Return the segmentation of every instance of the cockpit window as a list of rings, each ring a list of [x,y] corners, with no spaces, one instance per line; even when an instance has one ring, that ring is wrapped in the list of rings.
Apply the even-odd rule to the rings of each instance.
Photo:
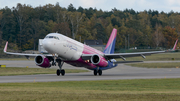
[[[54,38],[54,36],[49,36],[49,38]]]
[[[59,38],[55,36],[47,36],[44,38],[53,38],[59,40]]]

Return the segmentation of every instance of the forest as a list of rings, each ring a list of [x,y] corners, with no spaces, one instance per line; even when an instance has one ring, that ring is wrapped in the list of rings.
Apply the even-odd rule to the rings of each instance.
[[[1,48],[3,48],[7,40],[9,42],[10,46],[13,50],[38,50],[38,40],[44,38],[48,34],[53,32],[57,32],[65,35],[79,41],[84,42],[84,40],[91,40],[102,39],[105,46],[113,28],[116,28],[118,31],[116,41],[116,50],[125,49],[129,49],[134,47],[146,49],[147,48],[164,48],[168,49],[173,47],[175,40],[179,38],[180,34],[180,13],[172,11],[168,13],[163,12],[159,12],[155,10],[146,10],[139,12],[132,9],[119,10],[115,7],[110,11],[97,10],[96,8],[85,8],[81,7],[75,8],[72,3],[66,8],[60,6],[60,3],[57,2],[55,5],[49,4],[42,6],[34,7],[34,8],[30,5],[22,4],[18,3],[15,7],[9,8],[7,7],[0,9],[0,38]]]

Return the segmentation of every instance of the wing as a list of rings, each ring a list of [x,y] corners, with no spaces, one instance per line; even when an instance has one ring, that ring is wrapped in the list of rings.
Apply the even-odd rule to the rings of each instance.
[[[158,51],[144,52],[130,53],[124,53],[110,54],[105,54],[104,57],[108,59],[122,58],[123,60],[127,60],[124,58],[128,57],[132,57],[141,56],[144,58],[147,58],[145,57],[146,55],[157,54],[162,53],[175,51],[175,49],[177,45],[178,39],[177,39],[172,50],[164,51]]]
[[[13,52],[7,52],[7,45],[8,45],[8,42],[7,41],[5,47],[4,47],[4,53],[6,53],[6,54],[11,54],[11,55],[20,55],[20,56],[25,56],[26,58],[29,58],[31,56],[31,57],[34,57],[39,55],[42,55],[42,54],[25,54],[25,53],[13,53]],[[45,54],[45,56],[49,56],[49,57],[52,56],[51,54]],[[44,55],[44,54],[43,54]]]
[[[123,58],[121,59],[126,60],[125,58],[129,57],[133,57],[142,56],[143,58],[147,58],[145,56],[153,54],[164,53],[167,51],[153,51],[151,52],[144,52],[130,53],[124,53],[110,54],[105,54],[104,57],[108,59]]]
[[[120,64],[131,63],[139,63],[144,61],[118,61],[116,62],[112,62],[116,64]]]
[[[104,56],[102,57],[104,57],[108,60],[112,59],[121,58],[124,60],[127,60],[125,58],[129,57],[133,57],[142,56],[143,58],[147,58],[145,56],[153,54],[164,53],[167,51],[153,51],[151,52],[144,52],[130,53],[124,53],[110,54],[104,54]],[[87,60],[91,58],[94,54],[82,54],[81,58],[84,60]]]

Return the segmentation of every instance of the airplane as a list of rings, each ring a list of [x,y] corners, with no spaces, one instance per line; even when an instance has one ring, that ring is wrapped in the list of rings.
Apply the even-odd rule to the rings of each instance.
[[[27,58],[32,57],[30,56],[35,57],[35,61],[36,65],[41,67],[44,68],[49,68],[52,66],[56,66],[56,62],[58,64],[59,68],[56,72],[57,76],[63,75],[61,76],[65,76],[65,71],[62,67],[64,62],[73,66],[78,67],[84,67],[90,70],[94,70],[94,75],[102,75],[102,71],[116,67],[117,67],[118,63],[126,63],[139,62],[143,62],[141,61],[126,61],[126,58],[131,57],[142,56],[140,57],[147,58],[144,56],[153,54],[164,53],[168,51],[156,51],[146,52],[126,53],[114,53],[115,45],[116,41],[117,29],[114,28],[111,34],[107,44],[104,51],[102,52],[91,47],[81,43],[68,37],[58,33],[51,33],[47,35],[46,36],[42,41],[43,47],[49,54],[31,54],[17,53],[7,52],[7,48],[8,42],[6,42],[6,44],[4,48],[4,53],[14,55],[20,55],[28,57]],[[173,51],[175,50],[178,40],[176,40],[175,44],[172,50]],[[116,61],[117,58],[121,58],[125,61]]]

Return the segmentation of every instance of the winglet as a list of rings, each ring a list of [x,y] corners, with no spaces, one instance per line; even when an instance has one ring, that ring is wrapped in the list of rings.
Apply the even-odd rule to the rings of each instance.
[[[4,52],[7,52],[7,48],[8,42],[7,40],[5,47],[4,48]]]
[[[177,45],[178,39],[177,39],[174,45],[173,50],[175,50]]]

